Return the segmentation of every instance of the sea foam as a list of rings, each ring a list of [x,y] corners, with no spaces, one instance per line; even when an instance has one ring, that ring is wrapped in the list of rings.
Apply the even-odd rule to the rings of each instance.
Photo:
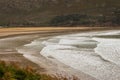
[[[110,30],[106,31],[102,31],[90,32],[86,32],[74,34],[64,35],[52,37],[47,38],[43,39],[37,39],[33,41],[29,44],[27,44],[21,47],[17,48],[18,52],[23,54],[26,58],[38,64],[39,64],[41,59],[39,57],[37,53],[41,52],[40,53],[40,55],[44,56],[47,59],[52,61],[53,58],[56,59],[66,65],[70,66],[70,67],[83,72],[99,80],[119,80],[120,78],[120,37],[119,39],[120,34],[120,30]],[[118,36],[119,37],[114,37],[114,36]],[[110,39],[109,37],[110,35]]]
[[[57,39],[59,41],[54,43],[54,41],[49,42],[49,40],[43,42],[43,45],[46,45],[41,51],[40,54],[44,56],[49,59],[50,59],[49,56],[51,56],[63,63],[73,68],[83,72],[92,76],[100,80],[119,80],[120,78],[120,44],[120,40],[119,38],[117,39],[101,38],[98,36],[103,35],[101,36],[108,35],[115,35],[117,34],[119,36],[119,31],[120,33],[119,29],[117,32],[115,31],[108,31],[94,32],[82,33],[67,35],[54,37],[50,40],[54,39],[53,40]],[[93,47],[89,48],[87,47]],[[79,46],[81,47],[76,47]],[[47,42],[47,45],[46,44]],[[96,45],[96,48],[95,46]]]

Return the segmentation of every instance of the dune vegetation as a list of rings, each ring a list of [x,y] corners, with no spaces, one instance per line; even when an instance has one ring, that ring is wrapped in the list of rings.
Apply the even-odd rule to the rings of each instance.
[[[0,64],[0,80],[70,80],[68,78],[60,76],[61,75],[57,76],[50,75],[44,74],[39,74],[35,71],[37,70],[32,69],[31,67],[21,68],[15,63],[14,62],[8,63],[7,63],[3,61],[1,61]],[[73,80],[79,80],[75,77],[73,77]]]

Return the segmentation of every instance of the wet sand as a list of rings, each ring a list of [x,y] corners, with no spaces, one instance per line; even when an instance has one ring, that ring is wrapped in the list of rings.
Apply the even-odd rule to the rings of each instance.
[[[27,59],[21,54],[17,52],[16,48],[17,48],[31,42],[33,40],[41,37],[41,38],[59,35],[67,34],[71,33],[75,33],[84,31],[99,30],[108,29],[106,28],[92,28],[92,29],[87,27],[85,28],[8,28],[10,29],[5,28],[1,28],[0,31],[0,60],[6,61],[7,62],[11,62],[9,61],[15,62],[19,64],[19,66],[26,67],[26,66],[30,66],[34,68],[39,72],[41,73],[54,74],[58,73],[62,74],[64,73],[66,75],[75,75],[79,77],[80,79],[81,80],[96,80],[96,79],[88,75],[71,68],[72,67],[67,66],[63,64],[58,61],[54,61],[56,62],[54,63],[48,60],[44,57],[41,55],[39,55],[39,62],[36,62],[40,64],[39,65],[35,63],[33,63],[36,59],[36,57],[33,58],[35,58],[34,61],[31,61]]]

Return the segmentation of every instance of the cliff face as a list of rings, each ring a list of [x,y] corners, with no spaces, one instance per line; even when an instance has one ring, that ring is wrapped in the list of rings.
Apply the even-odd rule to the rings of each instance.
[[[61,15],[78,14],[82,14],[99,15],[104,15],[102,14],[108,15],[108,14],[113,12],[111,11],[115,8],[120,8],[120,0],[0,0],[0,25],[6,25],[4,24],[15,25],[25,25],[27,24],[31,25],[35,24],[39,26],[40,25],[47,25],[51,19],[55,17],[56,16]]]

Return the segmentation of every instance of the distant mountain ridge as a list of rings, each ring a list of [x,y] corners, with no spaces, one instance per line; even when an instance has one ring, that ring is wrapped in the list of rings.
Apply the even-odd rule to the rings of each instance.
[[[57,16],[63,15],[78,14],[98,15],[111,15],[111,14],[115,8],[120,9],[120,0],[0,0],[0,25],[15,26],[26,26],[24,25],[33,26],[47,26],[51,25],[49,24],[52,19]]]

